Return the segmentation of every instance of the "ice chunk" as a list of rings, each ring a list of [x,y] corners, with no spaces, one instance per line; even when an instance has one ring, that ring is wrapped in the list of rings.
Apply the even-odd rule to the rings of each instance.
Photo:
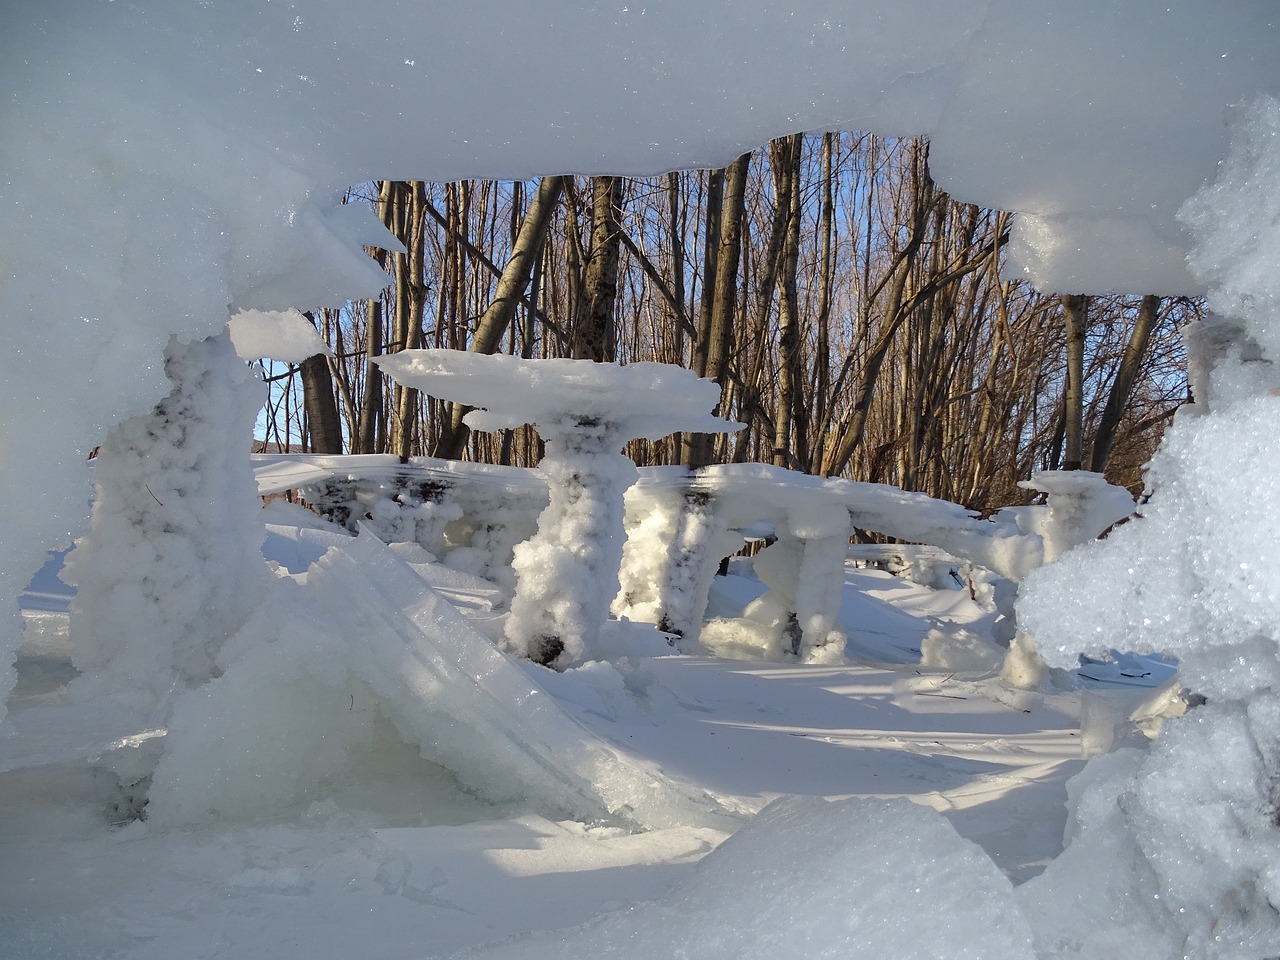
[[[609,748],[578,726],[533,682],[373,536],[364,533],[348,545],[330,550],[308,575],[308,588],[349,644],[348,668],[380,698],[383,709],[405,740],[418,744],[424,756],[448,768],[465,784],[494,799],[534,798],[556,810],[587,819],[608,818],[645,826],[724,821],[725,814],[711,798]]]
[[[228,324],[237,355],[246,360],[269,358],[286,363],[299,363],[315,355],[329,356],[332,352],[311,322],[295,308],[283,311],[244,310],[231,317]]]

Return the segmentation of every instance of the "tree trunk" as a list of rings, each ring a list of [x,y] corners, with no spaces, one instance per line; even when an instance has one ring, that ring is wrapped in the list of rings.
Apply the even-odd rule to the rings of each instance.
[[[619,221],[622,198],[622,178],[609,176],[592,178],[593,197],[590,250],[587,259],[583,316],[574,328],[572,354],[576,358],[610,363],[616,356],[615,309],[617,290],[621,227]]]
[[[510,258],[500,277],[495,295],[480,320],[470,346],[472,352],[491,354],[497,350],[502,337],[515,315],[529,282],[535,260],[540,251],[556,205],[564,188],[565,177],[555,176],[543,178],[522,224]],[[442,432],[435,451],[435,456],[448,459],[458,459],[466,446],[469,430],[462,421],[468,409],[465,405],[456,403],[451,406],[451,420]]]
[[[382,374],[373,359],[382,353],[382,303],[380,299],[370,299],[367,303],[366,315],[365,346],[366,361],[364,397],[359,419],[355,452],[366,454],[380,452],[376,446],[378,421],[380,417],[383,403],[383,385]]]
[[[803,135],[799,134],[784,139],[775,154],[776,203],[784,212],[785,227],[780,260],[782,290],[779,302],[779,356],[778,376],[779,392],[776,410],[772,454],[772,462],[775,466],[790,467],[794,462],[792,454],[792,431],[800,386],[800,367],[797,275],[800,232],[800,165],[803,147]]]
[[[1083,295],[1063,295],[1061,299],[1066,335],[1066,356],[1067,362],[1063,414],[1064,451],[1062,470],[1082,470],[1083,414],[1083,383],[1085,339],[1087,326],[1088,297]]]
[[[719,249],[715,267],[715,284],[709,311],[705,311],[709,324],[698,346],[705,346],[705,367],[700,375],[715,379],[721,386],[721,400],[715,411],[719,416],[727,412],[726,391],[728,384],[729,356],[733,335],[733,321],[737,306],[737,282],[745,204],[745,188],[751,153],[740,156],[724,173],[724,200],[719,230]],[[688,434],[685,438],[685,464],[691,467],[701,467],[713,461],[714,437],[709,434]]]
[[[1103,474],[1116,438],[1116,434],[1145,355],[1147,346],[1158,315],[1161,299],[1153,295],[1143,296],[1121,364],[1114,381],[1099,423],[1092,450],[1090,470]]]

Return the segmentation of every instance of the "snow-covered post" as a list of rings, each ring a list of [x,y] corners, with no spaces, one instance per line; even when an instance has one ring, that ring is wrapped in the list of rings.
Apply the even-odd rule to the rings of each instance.
[[[846,636],[834,630],[838,618],[844,581],[845,563],[852,528],[849,510],[843,505],[816,502],[792,508],[787,516],[791,532],[804,543],[795,595],[795,609],[800,631],[800,646],[795,652],[806,662],[842,660]]]
[[[640,483],[629,492],[628,503],[631,519],[624,553],[622,587],[613,607],[615,614],[656,623],[659,628],[676,636],[681,652],[695,652],[712,582],[720,559],[740,546],[742,537],[732,532],[718,505],[714,486],[683,467],[660,467],[647,469]]]
[[[113,700],[149,718],[169,695],[208,681],[219,674],[216,659],[220,647],[243,623],[265,593],[270,578],[259,549],[265,533],[258,514],[260,505],[248,455],[252,426],[263,399],[261,380],[234,353],[229,337],[225,335],[188,344],[172,339],[165,353],[165,369],[173,388],[151,413],[125,421],[109,434],[98,457],[92,530],[68,557],[66,579],[78,588],[72,608],[72,635],[81,688],[107,687]]]
[[[1019,482],[1019,487],[1047,494],[1047,503],[1041,507],[1022,508],[1017,519],[1024,532],[1039,534],[1044,543],[1043,563],[1053,562],[1073,547],[1096,538],[1114,524],[1132,514],[1136,502],[1126,489],[1109,483],[1102,474],[1086,471],[1041,471],[1032,474],[1031,480]]]
[[[540,420],[537,427],[545,443],[545,455],[537,469],[547,479],[550,501],[539,518],[535,537],[514,547],[513,564],[517,585],[505,631],[510,651],[544,665],[562,667],[581,658],[593,645],[617,592],[624,537],[624,492],[638,476],[634,462],[617,452],[625,441],[616,425],[590,416],[567,415],[555,420]]]
[[[729,544],[741,545],[741,538],[729,533],[726,519],[715,510],[715,495],[707,490],[691,488],[684,491],[676,521],[675,533],[670,542],[660,600],[661,608],[659,627],[680,637],[680,649],[687,653],[695,649],[716,567]]]
[[[1055,561],[1072,548],[1096,538],[1118,521],[1132,514],[1135,505],[1132,495],[1124,488],[1109,484],[1101,474],[1087,471],[1040,471],[1018,485],[1047,495],[1047,504],[1012,508],[1002,511],[1012,518],[1024,534],[1038,536],[1043,543],[1042,564]],[[997,605],[1011,629],[1000,678],[1013,687],[1033,690],[1042,682],[1047,668],[1036,647],[1033,635],[1017,627],[1015,612],[1017,589],[1015,580],[1012,588],[996,592]]]
[[[637,477],[635,465],[619,451],[630,438],[656,439],[676,431],[713,432],[736,428],[736,424],[702,413],[719,401],[719,386],[676,366],[640,362],[624,366],[565,359],[537,360],[445,350],[409,350],[378,359],[381,367],[401,384],[475,407],[465,420],[472,429],[493,430],[535,423],[547,446],[540,468],[551,495],[533,538],[515,548],[513,562],[517,584],[505,630],[509,651],[560,669],[589,655],[618,589],[624,530],[624,493]]]
[[[844,505],[818,499],[808,502],[798,497],[776,525],[777,540],[756,556],[754,566],[756,574],[770,590],[756,602],[758,615],[763,614],[780,632],[781,652],[796,656],[805,661],[838,661],[843,655],[845,636],[835,630],[844,580],[844,562],[852,529],[848,510]]]

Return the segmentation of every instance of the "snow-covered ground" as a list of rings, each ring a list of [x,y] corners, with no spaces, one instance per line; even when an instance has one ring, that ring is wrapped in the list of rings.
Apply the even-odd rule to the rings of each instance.
[[[513,935],[567,928],[609,913],[590,927],[511,947],[511,956],[591,955],[593,936],[622,949],[660,950],[665,936],[702,956],[754,956],[771,944],[777,956],[826,956],[847,946],[849,929],[872,945],[877,923],[898,956],[914,956],[913,928],[923,866],[942,887],[953,860],[965,887],[985,881],[995,891],[981,909],[926,888],[931,922],[962,925],[947,936],[978,950],[995,949],[990,923],[1004,909],[1018,922],[1006,881],[979,854],[927,816],[878,802],[822,806],[779,797],[903,798],[939,811],[1018,885],[1036,875],[1062,849],[1068,778],[1118,735],[1144,740],[1125,718],[1153,695],[1150,687],[1103,685],[1058,692],[1012,692],[990,677],[919,667],[920,645],[930,633],[981,635],[995,616],[960,589],[935,591],[875,570],[848,568],[839,625],[850,637],[848,665],[813,665],[670,654],[662,636],[646,625],[613,622],[604,646],[631,654],[557,673],[526,663],[519,665],[588,736],[718,801],[722,814],[644,831],[562,817],[534,798],[488,802],[391,735],[352,777],[318,784],[306,798],[228,819],[215,813],[169,824],[133,819],[117,777],[95,757],[147,749],[146,731],[106,730],[100,704],[68,697],[67,595],[55,576],[56,558],[26,593],[27,635],[1,753],[0,935],[5,957],[316,958],[441,956]],[[495,633],[490,597],[441,565],[414,565],[479,626]],[[283,566],[303,572],[331,535],[274,524],[264,551]],[[713,586],[712,613],[729,616],[763,591],[747,567]],[[242,747],[262,751],[274,732],[258,728]],[[353,694],[345,710],[373,711],[373,699]],[[807,918],[832,927],[801,934]],[[745,911],[735,922],[718,897]],[[143,734],[135,746],[121,746],[124,733]]]

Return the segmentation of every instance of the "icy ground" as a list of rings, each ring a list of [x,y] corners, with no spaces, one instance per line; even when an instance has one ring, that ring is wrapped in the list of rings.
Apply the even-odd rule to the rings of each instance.
[[[1081,768],[1083,755],[1142,738],[1124,719],[1152,696],[1152,688],[1107,684],[1061,693],[1010,693],[988,677],[919,667],[920,645],[930,633],[982,635],[992,617],[961,589],[937,591],[849,565],[841,618],[856,664],[824,666],[669,655],[660,635],[641,624],[615,624],[612,641],[632,655],[556,674],[531,664],[524,667],[585,728],[624,751],[712,794],[743,817],[737,846],[712,854],[738,825],[673,827],[642,832],[550,819],[527,804],[481,802],[409,748],[374,758],[360,776],[303,805],[236,822],[208,818],[182,829],[129,819],[129,799],[90,760],[111,745],[100,718],[66,702],[65,591],[47,569],[26,595],[27,641],[19,660],[20,682],[9,702],[13,733],[0,744],[0,937],[4,957],[257,958],[437,957],[509,936],[572,927],[610,911],[625,910],[585,928],[508,949],[521,956],[583,956],[619,938],[667,956],[673,943],[691,946],[695,956],[753,955],[768,910],[781,911],[788,931],[803,921],[852,926],[868,948],[886,942],[897,956],[927,956],[939,940],[930,930],[918,952],[909,942],[919,906],[886,892],[885,875],[923,869],[924,879],[894,877],[928,900],[927,909],[958,956],[995,956],[1000,935],[1018,940],[1021,921],[996,870],[934,822],[882,803],[858,803],[838,821],[797,800],[750,819],[780,796],[906,798],[940,811],[1016,885],[1036,875],[1062,848],[1067,779]],[[491,597],[441,566],[416,567],[481,628],[494,633]],[[729,616],[762,590],[745,571],[716,581],[711,612]],[[273,527],[265,551],[285,568],[303,568],[313,557],[281,527]],[[839,941],[824,927],[807,933],[816,957]],[[955,908],[920,884],[944,884],[954,874]],[[977,907],[968,890],[984,876],[994,892]],[[733,928],[755,944],[733,946]]]

